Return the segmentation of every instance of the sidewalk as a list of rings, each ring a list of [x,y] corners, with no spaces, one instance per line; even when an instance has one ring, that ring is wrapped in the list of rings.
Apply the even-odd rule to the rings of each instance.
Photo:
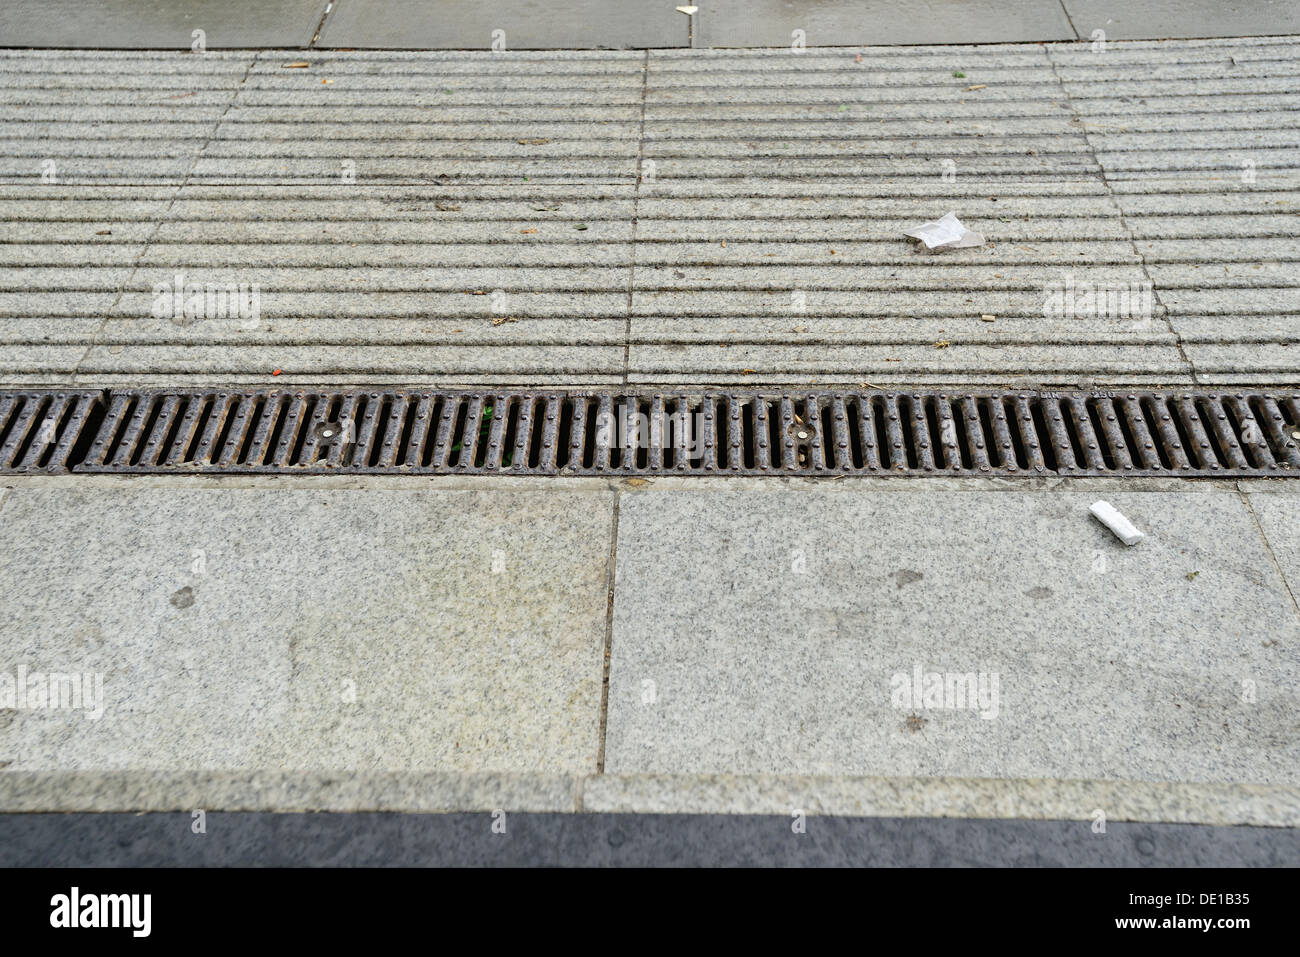
[[[456,53],[170,54],[0,53],[0,113],[8,136],[0,167],[0,337],[4,384],[252,384],[337,383],[429,385],[805,384],[1048,387],[1287,384],[1297,381],[1295,243],[1298,44],[1287,38],[1153,43],[1013,45],[853,50],[526,54]],[[261,321],[153,319],[154,288],[181,282],[258,285]],[[1154,287],[1151,316],[1044,318],[1044,288],[1063,283]],[[902,231],[951,210],[989,240],[980,248],[921,258]]]
[[[228,41],[212,28],[208,51],[0,50],[0,386],[399,386],[712,387],[1288,388],[1299,380],[1297,37],[1118,41],[1147,22],[1121,23],[1094,49],[1080,23],[1117,14],[1102,3],[1022,4],[1068,23],[1060,42],[827,48],[810,29],[806,50],[690,49],[434,52],[354,51],[367,5],[345,0],[323,22],[320,2]],[[103,715],[45,705],[0,710],[0,811],[366,810],[792,814],[1096,821],[1300,827],[1299,487],[1283,480],[354,478],[67,475],[0,477],[0,673],[101,675]],[[1045,289],[1060,282],[1151,288],[1150,315],[1044,316]],[[185,282],[257,286],[256,316],[169,317],[154,307],[179,276]],[[925,258],[902,231],[953,209],[986,245]],[[1104,497],[1149,536],[1128,549],[1086,514]],[[714,32],[731,6],[702,5],[696,45],[769,40]],[[984,698],[914,695],[933,676],[972,676]],[[61,45],[116,44],[83,20]],[[277,49],[223,50],[274,26]],[[188,46],[189,18],[144,41]]]
[[[0,554],[21,575],[0,601],[0,647],[20,665],[103,673],[103,717],[61,710],[8,713],[0,810],[258,809],[741,812],[1088,820],[1099,806],[1111,820],[1288,826],[1300,824],[1296,714],[1300,495],[1288,485],[1084,480],[1052,484],[953,480],[788,483],[766,480],[660,480],[636,487],[583,480],[108,479],[15,477],[0,506]],[[996,674],[994,694],[956,707],[897,699],[896,675]],[[1099,496],[1114,502],[1151,537],[1128,550],[1086,515]]]

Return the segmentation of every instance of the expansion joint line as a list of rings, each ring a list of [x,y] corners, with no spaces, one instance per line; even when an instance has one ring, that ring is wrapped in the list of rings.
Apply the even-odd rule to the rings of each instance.
[[[1247,490],[1238,482],[1236,486],[1239,497],[1249,514],[1259,535],[1273,568],[1284,588],[1298,617],[1300,617],[1300,606],[1292,590],[1290,583],[1277,558],[1273,548],[1255,510]]]
[[[596,768],[598,774],[603,774],[605,769],[608,720],[610,672],[615,599],[617,547],[621,490],[615,486],[613,493],[613,512],[611,524],[611,537],[608,555],[606,627],[603,653],[601,699],[599,719],[597,761]],[[577,802],[582,803],[580,794]]]
[[[1082,39],[1070,13],[1063,0],[1059,0],[1062,11],[1071,30],[1074,34],[1076,39]]]
[[[1179,355],[1194,385],[1200,385],[1196,370],[1186,351],[1184,340],[1179,332],[1173,327],[1170,310],[1161,297],[1149,268],[1146,257],[1139,247],[1132,229],[1122,208],[1116,197],[1109,178],[1088,132],[1087,122],[1077,109],[1073,98],[1065,87],[1050,49],[1044,44],[1043,51],[1048,60],[1056,84],[1069,107],[1073,123],[1078,128],[1090,156],[1096,167],[1108,201],[1118,217],[1121,226],[1133,252],[1140,264],[1143,275],[1151,287],[1153,300],[1158,305],[1170,334],[1173,338]]]
[[[323,28],[328,17],[341,0],[331,0],[327,4],[320,20],[317,25],[313,35],[307,46],[307,49],[315,49],[316,45],[320,38]]]
[[[81,357],[73,368],[72,382],[78,381],[82,367],[96,346],[101,345],[101,337],[126,293],[130,289],[144,259],[162,227],[169,219],[175,204],[183,190],[188,186],[196,168],[227,114],[234,104],[251,73],[252,66],[256,63],[257,55],[253,53],[248,62],[243,75],[222,112],[213,122],[211,128],[179,183],[175,185],[165,207],[159,214],[152,228],[142,241],[141,248],[132,262],[130,271],[120,287]]]

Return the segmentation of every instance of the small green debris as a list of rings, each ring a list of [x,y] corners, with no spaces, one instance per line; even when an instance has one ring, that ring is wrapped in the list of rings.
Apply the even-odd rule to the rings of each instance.
[[[954,71],[951,75],[955,78],[966,78],[966,73],[959,71]]]
[[[838,112],[846,112],[849,108],[847,104],[840,104],[838,108]]]
[[[478,450],[485,450],[488,443],[494,412],[494,405],[485,403],[482,409],[480,420]],[[512,463],[512,452],[505,450],[502,460],[502,465],[509,467]],[[462,451],[462,443],[458,442],[452,445],[452,451],[458,452]]]
[[[579,231],[585,231],[589,228],[587,224],[577,224],[574,228]]]
[[[1192,581],[1200,574],[1199,570],[1197,571],[1193,571],[1186,574],[1187,580]]]

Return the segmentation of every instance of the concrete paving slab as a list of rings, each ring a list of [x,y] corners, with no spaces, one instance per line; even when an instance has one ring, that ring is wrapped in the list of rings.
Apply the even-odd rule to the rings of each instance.
[[[1282,786],[1128,781],[919,777],[895,778],[753,775],[603,774],[583,782],[583,809],[608,813],[677,813],[790,814],[795,807],[811,815],[947,818],[952,817],[1092,821],[1100,808],[1108,821],[1155,821],[1228,825],[1296,826],[1300,821],[1300,788]]]
[[[1103,30],[1107,39],[1159,39],[1171,37],[1239,37],[1255,35],[1279,35],[1300,33],[1300,8],[1287,0],[1184,0],[1151,0],[1137,4],[1114,0],[1060,0],[1080,38],[1091,38],[1094,30]]]
[[[602,49],[680,47],[689,45],[689,21],[669,4],[648,5],[640,0],[566,0],[561,4],[527,0],[508,4],[429,2],[419,0],[347,0],[326,21],[320,42],[321,47],[345,47],[366,49],[495,49],[494,40],[503,50],[556,49]]]
[[[427,381],[428,376],[442,376],[470,382],[490,376],[504,376],[510,381],[539,384],[558,377],[570,382],[617,375],[624,362],[624,349],[617,345],[556,347],[552,345],[410,345],[385,346],[248,344],[233,348],[225,343],[182,344],[94,345],[76,367],[79,375],[91,380],[104,375],[135,376],[137,381],[204,382],[242,377],[268,383],[319,381],[322,377],[353,382],[390,381]]]
[[[3,502],[2,565],[13,572],[0,600],[0,691],[42,672],[88,674],[95,680],[94,706],[50,708],[48,695],[28,694],[25,708],[0,712],[0,758],[11,771],[362,771],[590,773],[596,768],[606,617],[607,565],[613,498],[608,492],[522,492],[153,488],[39,488],[14,489]]]
[[[1248,501],[1293,596],[1300,596],[1300,494],[1295,490],[1282,486],[1276,489],[1253,485],[1248,487]],[[1293,368],[1293,374],[1300,374],[1300,368]]]
[[[212,49],[273,46],[304,47],[310,43],[325,11],[327,0],[277,0],[273,5],[255,0],[110,0],[90,5],[71,0],[8,0],[0,11],[0,46],[55,48],[193,49],[193,30],[204,30],[204,45]]]
[[[642,490],[621,498],[606,757],[607,772],[624,774],[729,773],[1160,781],[1293,786],[1300,782],[1296,728],[1300,617],[1245,504],[1232,489],[1106,494],[1149,538],[1128,549],[1087,514],[1099,494],[1078,492],[855,491],[846,486],[832,490],[705,492]]]
[[[764,50],[350,52],[211,54],[15,51],[0,57],[0,131],[12,183],[0,185],[0,318],[0,340],[24,352],[8,374],[42,380],[42,348],[55,375],[66,375],[70,347],[98,346],[80,371],[96,378],[143,376],[152,382],[260,381],[276,347],[298,348],[299,375],[482,376],[532,382],[836,381],[986,383],[1065,377],[1123,384],[1181,384],[1197,372],[1220,383],[1292,382],[1276,331],[1297,311],[1291,209],[1300,195],[1288,133],[1298,107],[1293,39],[1112,42],[1098,55],[1087,44],[891,47]],[[176,274],[262,283],[258,337],[215,325],[173,330],[149,322],[152,282]],[[1152,280],[1157,307],[1149,325],[1127,343],[1104,324],[1028,326],[1042,315],[1046,284],[1068,278],[1108,283]],[[921,258],[902,230],[952,210],[989,239],[981,249]],[[1222,333],[1203,327],[1182,351],[1168,322],[1223,316]],[[98,343],[83,319],[120,319]],[[1005,324],[968,332],[959,327],[989,313]],[[56,164],[57,183],[38,182],[45,162]]]
[[[0,807],[10,811],[49,812],[92,811],[96,812],[207,809],[342,812],[385,810],[409,812],[489,812],[493,810],[573,812],[577,809],[578,779],[564,774],[437,771],[367,771],[363,773],[318,772],[269,769],[239,772],[131,770],[29,771],[7,769],[0,773]]]
[[[1076,39],[1059,3],[1052,0],[1017,0],[1013,2],[932,0],[902,6],[882,0],[848,0],[832,4],[805,5],[788,0],[700,0],[696,23],[696,47],[790,47],[794,30],[802,30],[806,44],[815,46],[879,44],[1002,43],[1024,41]]]

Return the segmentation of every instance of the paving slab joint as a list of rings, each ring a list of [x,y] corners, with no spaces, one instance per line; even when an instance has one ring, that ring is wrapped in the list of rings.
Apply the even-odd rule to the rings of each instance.
[[[1289,598],[1296,615],[1300,619],[1300,602],[1297,601],[1288,578],[1278,559],[1255,510],[1249,494],[1239,481],[1236,489],[1252,520],[1271,563]]]
[[[1066,87],[1059,73],[1057,62],[1051,47],[1043,44],[1042,49],[1051,69],[1052,75],[1070,110],[1072,122],[1077,126],[1090,156],[1097,169],[1108,200],[1118,217],[1121,226],[1133,252],[1140,262],[1143,275],[1151,288],[1153,300],[1166,324],[1167,330],[1173,338],[1180,358],[1193,382],[1197,387],[1201,384],[1195,367],[1187,353],[1182,335],[1172,324],[1171,312],[1161,297],[1160,291],[1151,273],[1146,255],[1139,248],[1136,237],[1121,206],[1115,196],[1110,179],[1105,168],[1098,157],[1096,148],[1088,131],[1088,120],[1077,109],[1075,98]]]

